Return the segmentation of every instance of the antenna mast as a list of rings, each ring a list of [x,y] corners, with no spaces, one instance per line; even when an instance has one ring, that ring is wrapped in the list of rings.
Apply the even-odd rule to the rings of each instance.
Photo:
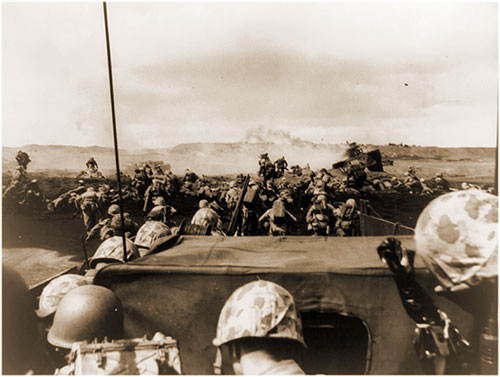
[[[119,159],[117,135],[115,111],[114,98],[113,82],[110,45],[108,26],[107,11],[106,2],[103,2],[104,19],[106,40],[108,71],[110,90],[111,107],[114,145],[116,169],[120,207],[120,212],[123,247],[123,256],[124,262],[127,262],[127,251],[124,219],[123,204],[121,180],[120,168],[119,163]]]

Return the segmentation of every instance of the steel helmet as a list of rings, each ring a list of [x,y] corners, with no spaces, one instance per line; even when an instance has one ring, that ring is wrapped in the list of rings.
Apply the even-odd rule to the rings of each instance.
[[[72,290],[89,283],[87,281],[83,276],[74,274],[66,274],[53,279],[43,290],[39,300],[39,308],[36,312],[39,318],[44,318],[54,313],[63,297]]]
[[[17,271],[3,263],[2,268],[2,374],[23,374],[31,368],[37,354],[37,349],[39,342],[39,334],[34,310],[36,307],[36,300],[31,296],[23,279]]]
[[[434,274],[446,289],[460,284],[476,285],[484,278],[494,277],[498,275],[498,197],[475,189],[469,190],[452,192],[441,196],[430,202],[418,218],[415,231],[416,249],[426,265]]]
[[[237,184],[235,180],[231,180],[233,181],[230,181],[229,186],[229,188],[233,188],[236,187]]]
[[[145,248],[149,249],[154,242],[159,238],[170,234],[170,228],[162,222],[160,221],[149,220],[144,223],[139,230],[136,235],[134,242],[139,248]]]
[[[199,206],[200,210],[202,208],[208,208],[209,204],[209,202],[205,199],[203,199],[199,201]]]
[[[108,214],[109,216],[113,216],[119,214],[120,214],[120,206],[117,204],[112,204],[108,209]]]
[[[50,330],[47,337],[48,342],[55,346],[70,349],[72,348],[73,343],[83,341],[91,341],[96,338],[101,341],[106,337],[110,340],[123,338],[123,320],[124,316],[121,302],[114,292],[107,288],[95,285],[86,285],[75,289],[67,294],[61,301],[55,315],[53,325]]]
[[[251,282],[235,290],[226,302],[220,313],[215,337],[212,342],[217,347],[234,340],[248,337],[269,338],[284,338],[296,341],[305,346],[302,330],[301,320],[296,308],[292,295],[282,287],[272,282],[259,280]]]
[[[102,242],[91,259],[90,260],[90,267],[95,268],[98,263],[105,262],[116,262],[123,263],[123,241],[121,236],[114,236],[109,238]],[[140,256],[135,244],[130,240],[126,238],[127,256],[127,261],[130,261]]]

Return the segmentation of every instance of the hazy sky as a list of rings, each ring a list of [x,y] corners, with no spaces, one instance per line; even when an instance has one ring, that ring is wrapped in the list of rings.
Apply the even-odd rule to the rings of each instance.
[[[498,10],[496,2],[350,3],[157,3],[111,3],[108,7],[119,143],[122,148],[167,147],[186,142],[256,141],[263,137],[275,138],[285,134],[320,143],[340,143],[346,140],[377,144],[402,141],[408,144],[450,146],[494,146],[496,134],[498,70]],[[113,146],[102,3],[2,3],[2,133],[4,146],[20,146],[28,143]]]

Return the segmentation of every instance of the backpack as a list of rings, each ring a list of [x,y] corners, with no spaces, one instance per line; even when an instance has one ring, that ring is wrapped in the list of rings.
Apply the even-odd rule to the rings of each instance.
[[[181,365],[177,341],[158,332],[151,340],[144,338],[125,339],[112,341],[95,342],[80,342],[74,343],[71,352],[68,357],[69,363],[63,370],[67,373],[77,375],[135,375],[182,374]]]

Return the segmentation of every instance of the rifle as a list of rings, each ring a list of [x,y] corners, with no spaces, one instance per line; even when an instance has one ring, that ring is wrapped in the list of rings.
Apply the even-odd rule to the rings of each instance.
[[[248,174],[245,178],[242,190],[236,206],[233,212],[230,224],[228,230],[228,235],[233,235],[237,232],[236,231],[237,226],[240,215],[241,210],[243,203],[243,199],[247,190],[250,177]]]
[[[88,271],[90,268],[87,252],[86,249],[85,238],[84,236],[81,236],[80,239],[82,245],[82,249],[84,257],[86,268]]]

